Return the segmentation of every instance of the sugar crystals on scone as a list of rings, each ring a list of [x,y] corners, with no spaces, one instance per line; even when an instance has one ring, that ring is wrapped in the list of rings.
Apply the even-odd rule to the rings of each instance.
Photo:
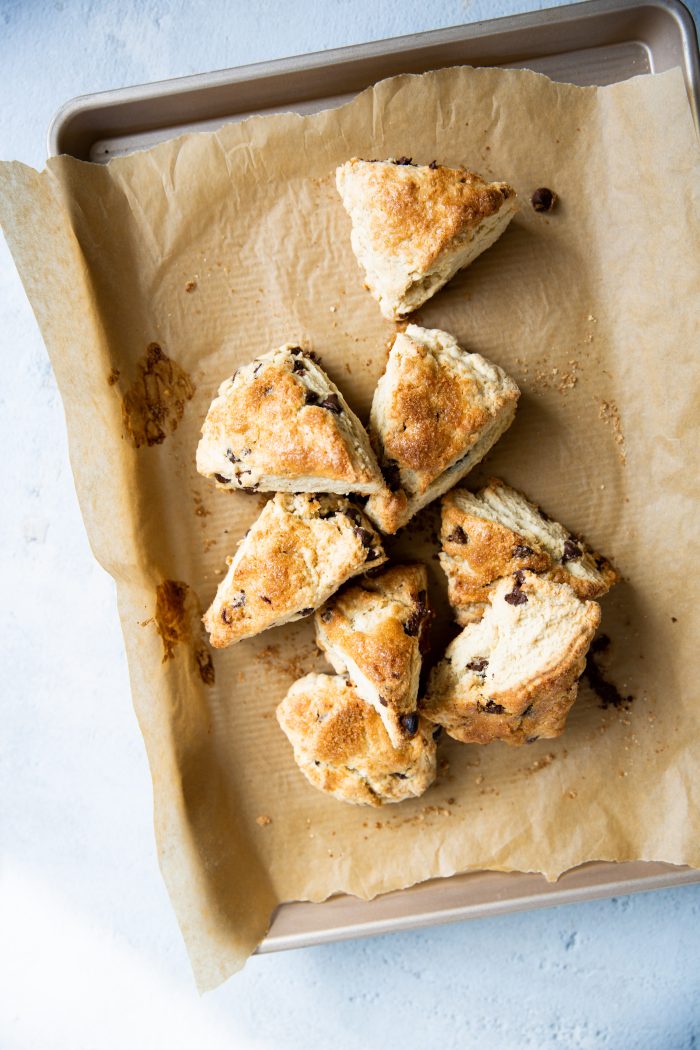
[[[366,432],[338,389],[309,352],[288,343],[239,368],[232,377],[222,383],[204,421],[196,458],[198,472],[214,479],[219,487],[235,490],[309,492],[370,495],[382,487],[382,478]]]
[[[454,489],[443,497],[440,562],[447,576],[449,601],[455,610],[457,622],[463,625],[480,618],[485,610],[490,593],[500,578],[524,569],[547,575],[551,579],[570,584],[580,599],[594,599],[603,595],[619,579],[616,571],[605,557],[592,550],[560,524],[552,520],[522,494],[498,479],[493,479],[476,494],[463,489]]]
[[[315,615],[317,643],[337,673],[349,677],[361,697],[376,709],[394,746],[400,747],[405,739],[415,733],[418,722],[417,701],[422,655],[429,619],[427,572],[424,564],[390,566],[376,576],[347,587],[332,598]]]
[[[349,578],[380,565],[386,560],[380,537],[365,516],[345,498],[279,493],[269,501],[240,544],[204,618],[212,646],[222,648],[268,629],[307,616],[322,604]]]
[[[440,330],[411,325],[396,335],[385,370],[375,391],[370,418],[370,433],[387,485],[383,491],[371,496],[365,510],[382,531],[392,534],[423,507],[459,482],[487,453],[513,420],[519,395],[518,387],[503,370],[477,354],[464,351],[453,336]]]
[[[304,775],[313,786],[345,802],[376,806],[421,796],[434,781],[436,774],[436,745],[433,737],[434,727],[424,719],[417,716],[413,735],[403,738],[398,748],[393,745],[377,712],[360,697],[355,688],[343,678],[329,675],[309,674],[294,683],[277,709],[277,719],[293,747],[295,760]]]
[[[428,719],[444,727],[448,734],[461,742],[486,744],[497,739],[516,746],[540,738],[552,738],[562,734],[568,712],[576,699],[578,680],[585,667],[585,657],[600,620],[600,608],[596,602],[580,600],[570,586],[526,571],[520,571],[502,579],[490,593],[482,620],[467,625],[447,649],[441,662],[433,670],[421,709]]]
[[[401,319],[416,309],[499,238],[517,210],[516,192],[505,182],[489,183],[465,168],[449,168],[437,164],[413,165],[409,157],[386,161],[349,160],[336,170],[336,185],[352,221],[351,240],[353,251],[366,274],[366,286],[378,301],[382,314],[389,319]]]

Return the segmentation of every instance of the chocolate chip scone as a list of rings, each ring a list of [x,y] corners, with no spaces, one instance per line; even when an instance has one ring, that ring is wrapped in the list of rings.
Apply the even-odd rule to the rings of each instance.
[[[350,160],[336,170],[336,184],[352,223],[351,242],[354,253],[366,275],[366,286],[378,302],[383,315],[389,319],[400,319],[415,310],[499,238],[517,210],[516,192],[505,182],[489,183],[465,168],[450,168],[436,164],[414,165],[409,158],[384,161]]]
[[[263,491],[320,492],[369,495],[381,489],[383,481],[366,432],[340,392],[309,352],[289,343],[255,359],[222,383],[204,421],[196,458],[198,472],[215,480],[220,488]]]
[[[204,618],[212,646],[222,648],[268,629],[309,615],[322,604],[349,578],[382,564],[386,559],[379,536],[365,516],[346,499],[335,496],[295,495],[280,493],[269,501],[240,544]]]
[[[522,494],[498,479],[491,479],[486,487],[474,494],[463,489],[452,490],[442,499],[442,514],[440,563],[448,578],[449,600],[461,625],[477,620],[483,615],[491,592],[501,578],[522,569],[544,574],[551,579],[569,584],[580,599],[594,599],[603,595],[618,579],[617,572],[606,558],[591,549],[559,523],[552,520]]]
[[[423,719],[417,719],[413,736],[403,740],[399,747],[393,746],[381,720],[372,706],[364,702],[352,685],[340,677],[310,674],[295,682],[277,709],[278,722],[293,746],[295,762],[313,786],[345,802],[377,806],[422,795],[436,778],[436,747],[433,737],[433,727]]]
[[[374,707],[381,719],[392,743],[397,747],[415,733],[418,722],[417,699],[422,656],[421,650],[429,619],[426,566],[415,564],[388,568],[376,577],[345,588],[317,611],[315,618],[317,643],[337,673],[349,677],[362,699]]]
[[[504,371],[481,356],[461,349],[454,337],[445,332],[409,325],[404,333],[398,333],[391,349],[386,369],[375,390],[370,417],[370,432],[387,484],[383,491],[370,497],[365,510],[382,531],[392,534],[423,507],[459,482],[487,453],[513,420],[520,390]]]
[[[593,601],[581,601],[570,586],[521,570],[501,580],[489,594],[489,602],[481,622],[469,624],[448,647],[442,661],[433,669],[422,711],[429,720],[444,727],[448,734],[461,742],[486,744],[499,739],[516,746],[541,737],[552,738],[562,733],[569,710],[576,699],[578,680],[585,666],[585,656],[600,620],[600,607]]]

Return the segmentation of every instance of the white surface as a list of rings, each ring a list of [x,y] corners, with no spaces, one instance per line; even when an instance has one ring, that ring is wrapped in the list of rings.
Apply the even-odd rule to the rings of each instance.
[[[0,522],[3,569],[2,635],[4,646],[0,783],[3,864],[0,897],[0,1047],[4,1050],[146,1050],[190,1048],[432,1048],[588,1047],[689,1049],[699,1045],[700,886],[257,958],[224,987],[200,1000],[195,992],[182,942],[158,871],[151,824],[151,790],[144,752],[131,704],[111,581],[92,559],[79,515],[67,455],[61,404],[43,345],[4,242],[0,243],[0,323],[4,368],[0,389],[4,507]],[[516,12],[533,4],[410,0],[311,3],[141,2],[0,2],[0,55],[3,74],[0,156],[43,165],[46,127],[58,104],[75,94]]]

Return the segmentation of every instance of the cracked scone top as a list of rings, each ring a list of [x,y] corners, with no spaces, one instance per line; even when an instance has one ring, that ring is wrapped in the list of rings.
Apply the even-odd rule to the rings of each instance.
[[[497,479],[493,479],[477,493],[457,488],[444,496],[442,502],[441,544],[440,563],[448,579],[448,596],[460,625],[479,619],[485,610],[490,593],[500,578],[524,569],[543,574],[556,581],[568,583],[580,599],[594,599],[603,595],[618,580],[618,574],[608,560],[547,516],[521,493]]]
[[[388,487],[370,498],[364,510],[384,532],[393,533],[418,511],[457,483],[482,459],[513,421],[519,395],[518,387],[503,370],[477,354],[464,351],[453,336],[440,330],[411,325],[396,335],[385,370],[375,390],[370,417],[370,435]]]
[[[428,719],[444,727],[450,736],[465,743],[488,743],[497,739],[516,746],[537,738],[554,738],[564,730],[567,713],[576,699],[578,680],[585,666],[585,656],[600,620],[600,607],[593,601],[581,601],[570,587],[524,570],[500,580],[489,596],[489,603],[481,621],[467,625],[448,647],[443,659],[432,671],[422,711]]]
[[[400,319],[415,310],[454,276],[497,240],[517,210],[516,192],[506,182],[490,183],[465,168],[451,168],[438,165],[413,165],[406,157],[398,161],[366,161],[354,158],[336,169],[336,185],[352,223],[351,242],[354,253],[366,274],[366,285],[379,304],[382,314],[389,319]]]
[[[222,648],[276,626],[304,617],[320,606],[350,577],[382,564],[386,559],[379,536],[364,515],[346,499],[339,497],[279,493],[269,501],[240,544],[204,618],[212,646]]]
[[[199,473],[214,479],[220,488],[270,491],[353,493],[368,495],[379,490],[383,483],[367,434],[339,391],[310,353],[288,343],[239,368],[232,377],[222,383],[203,424],[196,460]]]
[[[316,642],[338,674],[347,674],[361,697],[376,709],[394,746],[398,747],[415,731],[418,688],[422,659],[422,647],[429,619],[427,572],[424,565],[390,566],[377,576],[345,588],[315,614]]]
[[[416,732],[397,747],[393,746],[379,717],[373,707],[363,701],[353,686],[343,678],[329,675],[309,674],[293,684],[277,709],[277,720],[293,747],[295,760],[304,775],[313,786],[345,802],[377,806],[423,795],[436,776],[436,749],[432,726],[422,718],[416,718]]]

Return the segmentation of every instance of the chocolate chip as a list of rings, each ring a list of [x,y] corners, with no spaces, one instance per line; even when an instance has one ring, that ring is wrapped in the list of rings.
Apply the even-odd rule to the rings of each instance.
[[[289,352],[290,354],[295,357],[303,355],[304,351],[300,346],[290,347]]]
[[[570,560],[574,560],[580,558],[582,554],[582,550],[576,543],[569,539],[566,539],[561,560],[563,565]]]
[[[528,601],[527,596],[521,589],[523,583],[525,578],[522,570],[518,570],[514,575],[514,587],[513,591],[505,596],[505,601],[514,606],[525,604]]]
[[[337,394],[332,393],[326,397],[322,402],[321,400],[319,407],[320,407],[337,414],[341,414],[343,410]]]
[[[427,611],[426,602],[427,595],[425,591],[421,591],[418,595],[416,606],[403,626],[404,633],[410,637],[414,637],[419,633],[421,625]]]
[[[226,625],[232,623],[230,615],[229,610],[225,605],[221,611],[221,619]]]
[[[366,557],[366,561],[373,561],[378,559],[381,555],[381,550],[377,549],[372,549],[368,551]]]
[[[540,187],[532,195],[531,202],[533,209],[537,212],[548,212],[554,207],[558,199],[556,194],[551,190],[545,187]]]
[[[252,486],[241,486],[240,491],[250,494],[255,494],[258,490],[258,485]]]
[[[292,371],[295,373],[306,373],[306,368],[302,360],[294,360]]]
[[[433,729],[432,736],[433,740],[438,740],[441,735],[443,730],[442,726],[438,725]]]
[[[344,512],[346,517],[356,524],[360,525],[363,519],[361,513],[357,509],[350,507]]]
[[[319,404],[319,395],[315,391],[311,390],[307,390],[305,397],[305,404],[308,405],[315,406]]]
[[[374,540],[373,534],[368,530],[360,526],[356,526],[352,529],[354,533],[360,541],[363,547],[367,548],[371,547]]]
[[[394,460],[382,467],[382,473],[389,489],[393,492],[398,491],[401,487],[400,471],[398,465]]]
[[[227,459],[234,464],[240,462],[240,458],[236,456],[230,448],[227,449],[225,454]]]
[[[520,717],[524,719],[524,718],[529,716],[532,712],[534,707],[534,702],[529,704],[523,712],[522,712]]]
[[[399,772],[395,772],[391,774],[395,778],[404,780],[407,779],[407,774],[406,774]]]
[[[312,607],[308,607],[300,610],[300,615],[302,616],[306,616],[310,614],[314,611]]]
[[[246,603],[246,596],[245,591],[241,590],[235,598],[231,600],[230,604],[231,608],[235,609],[244,607]]]
[[[412,158],[410,157],[403,156],[394,160],[393,163],[398,166],[413,166]]]
[[[273,385],[269,385],[264,388],[262,392],[264,396],[268,395],[272,392],[273,388]]]
[[[321,622],[328,623],[332,619],[333,613],[333,609],[326,609],[321,612],[320,616]]]
[[[419,721],[419,715],[415,712],[400,716],[399,721],[402,728],[407,736],[411,737],[415,735],[418,729]]]
[[[600,571],[607,566],[607,559],[600,555],[595,556],[595,565],[599,572]]]
[[[491,699],[489,699],[483,707],[484,711],[490,714],[502,714],[505,712],[505,708]]]
[[[227,485],[231,483],[230,479],[229,479],[218,473],[214,473],[215,480],[221,484],[225,484]]]
[[[473,660],[466,664],[466,668],[476,672],[480,672],[484,670],[488,665],[488,659],[484,658],[480,658]]]
[[[436,170],[439,166],[437,161],[433,159],[428,166],[431,170]]]
[[[526,545],[521,545],[519,544],[514,546],[512,553],[513,558],[522,558],[527,557],[534,554],[534,550],[530,547]]]
[[[469,542],[469,537],[460,525],[456,525],[446,539],[449,542],[461,544],[465,544]]]
[[[260,594],[260,599],[267,604],[272,604],[272,601],[267,596]]]
[[[536,735],[526,738],[526,744],[531,744],[535,742],[540,738]]]

